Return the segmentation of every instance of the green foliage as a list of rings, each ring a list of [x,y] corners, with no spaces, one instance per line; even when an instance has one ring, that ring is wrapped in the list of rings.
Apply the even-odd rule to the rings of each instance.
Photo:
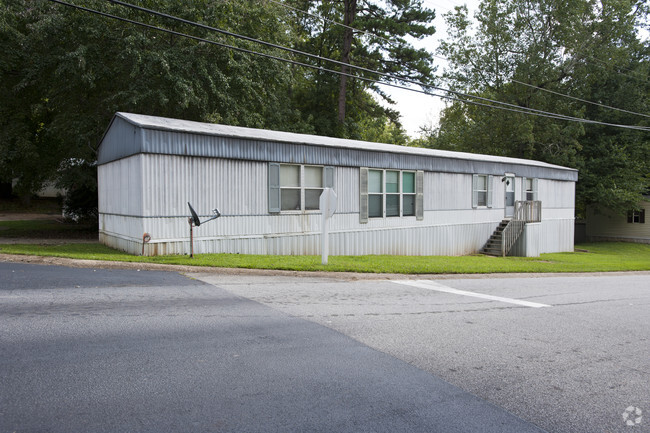
[[[375,80],[397,82],[402,78],[432,83],[435,71],[431,54],[424,50],[414,48],[409,40],[422,38],[434,34],[435,30],[431,23],[436,15],[433,11],[424,7],[421,1],[389,0],[381,3],[367,0],[348,0],[333,2],[324,2],[309,0],[292,0],[287,2],[298,9],[307,10],[330,20],[345,23],[359,30],[355,31],[296,12],[293,18],[297,24],[293,29],[299,37],[296,46],[299,50],[399,77],[397,80],[388,80],[384,77],[324,61],[307,58],[301,60],[316,66],[343,71]],[[305,74],[303,81],[294,88],[294,100],[298,108],[313,119],[314,130],[317,134],[359,139],[363,137],[377,135],[374,131],[368,130],[374,123],[399,125],[398,113],[384,107],[369,95],[373,93],[388,103],[393,103],[379,86],[363,80],[342,77],[319,71],[310,71]],[[345,99],[342,108],[340,99],[343,88]],[[340,119],[341,107],[344,111],[344,120]],[[401,134],[400,142],[406,137]]]
[[[476,15],[477,27],[472,29],[466,8],[461,7],[446,16],[450,29],[450,39],[441,45],[441,53],[450,59],[450,67],[444,75],[451,88],[512,104],[516,107],[530,108],[609,123],[642,126],[650,125],[649,118],[613,110],[560,96],[557,92],[640,113],[650,113],[649,46],[640,41],[638,31],[647,16],[648,1],[603,3],[598,5],[586,0],[563,2],[555,0],[483,0]],[[580,124],[452,102],[444,111],[439,128],[428,132],[420,144],[432,147],[535,159],[580,169],[577,190],[577,207],[582,208],[589,204],[601,204],[623,213],[638,204],[649,185],[647,175],[650,171],[650,133],[585,123]]]
[[[289,96],[293,73],[288,65],[169,34],[162,33],[40,0],[0,1],[0,41],[7,54],[0,61],[0,182],[18,178],[16,192],[26,195],[39,189],[43,182],[61,177],[61,171],[69,171],[95,161],[97,145],[114,112],[124,111],[202,121],[218,121],[227,124],[307,132],[314,131],[297,109],[293,108]],[[276,9],[251,1],[234,1],[179,3],[151,0],[142,5],[197,21],[228,28],[273,42],[289,44],[291,40],[285,21]],[[96,0],[82,3],[88,7],[205,38],[232,44],[230,38]],[[79,171],[77,178],[92,180]]]
[[[7,185],[17,178],[14,193],[28,198],[46,182],[55,180],[69,191],[68,209],[92,215],[93,202],[86,199],[95,194],[96,181],[89,169],[96,158],[97,144],[115,112],[121,111],[252,127],[403,143],[407,140],[395,111],[382,107],[371,94],[383,95],[379,89],[359,80],[351,80],[347,93],[348,116],[344,125],[335,120],[340,77],[236,51],[88,13],[43,0],[0,0],[0,43],[4,49],[0,61],[0,184]],[[177,2],[141,0],[138,5],[233,32],[341,60],[344,29],[299,15],[274,3],[245,0]],[[389,45],[384,39],[355,35],[350,62],[407,78],[430,79],[432,71],[430,54],[413,48],[406,38],[433,34],[433,12],[423,8],[419,1],[392,1],[383,7],[361,0],[353,25],[389,37],[395,42]],[[213,41],[287,57],[291,55],[231,37],[100,0],[74,1],[71,3]],[[300,1],[293,4],[337,20],[343,19],[340,4]]]
[[[187,256],[164,256],[150,257],[134,256],[114,250],[100,244],[32,245],[25,244],[15,245],[0,245],[0,253],[9,254],[22,254],[61,257],[88,260],[98,260],[232,268],[273,269],[299,271],[355,272],[370,273],[417,274],[456,274],[534,272],[590,272],[650,270],[650,245],[626,243],[598,243],[580,245],[582,252],[545,254],[538,258],[471,256],[454,257],[446,256],[329,256],[329,265],[322,265],[319,256],[285,256],[222,254],[208,254],[196,255],[193,260]]]

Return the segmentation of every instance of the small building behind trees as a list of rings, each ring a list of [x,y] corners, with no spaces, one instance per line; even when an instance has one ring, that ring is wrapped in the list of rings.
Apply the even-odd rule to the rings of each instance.
[[[650,213],[650,195],[645,195],[643,200],[640,204],[640,209],[629,210],[626,214],[619,214],[607,208],[594,206],[588,206],[586,214],[586,236],[587,240],[592,242],[603,241],[620,241],[650,244],[650,222],[646,224],[646,215]]]
[[[194,253],[229,253],[295,255],[320,254],[321,217],[318,199],[324,188],[332,188],[338,196],[336,212],[331,219],[329,248],[332,255],[466,255],[482,250],[528,256],[548,252],[573,251],[575,187],[578,173],[573,169],[530,160],[427,149],[205,123],[117,112],[100,143],[98,160],[99,240],[109,246],[135,254],[142,254],[144,232],[152,238],[144,247],[145,255],[189,253],[188,201],[204,217],[215,207],[220,209],[222,218],[194,229]],[[517,235],[505,251],[496,240],[499,226]]]

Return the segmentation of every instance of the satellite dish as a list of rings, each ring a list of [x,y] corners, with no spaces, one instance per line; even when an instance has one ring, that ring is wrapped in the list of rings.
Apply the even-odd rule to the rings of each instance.
[[[188,203],[188,204],[192,217],[191,216],[193,224],[198,227],[201,223],[199,218],[197,214],[189,202]]]

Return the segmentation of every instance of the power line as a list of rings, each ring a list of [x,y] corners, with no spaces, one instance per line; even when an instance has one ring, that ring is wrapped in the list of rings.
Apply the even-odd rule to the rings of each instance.
[[[528,87],[538,89],[549,93],[583,102],[610,109],[631,114],[645,117],[650,118],[650,115],[645,114],[631,111],[591,101],[565,94],[541,87],[540,87],[516,80],[511,78],[510,80],[515,83]]]
[[[636,130],[641,130],[645,131],[650,130],[650,128],[628,125],[612,124],[584,119],[574,118],[554,113],[533,113],[533,112],[481,103],[474,101],[470,101],[455,97],[431,93],[424,90],[415,89],[388,82],[384,82],[365,77],[333,70],[276,56],[247,49],[175,31],[132,20],[84,7],[72,4],[59,0],[49,0],[55,3],[92,13],[100,15],[105,17],[159,31],[215,45],[233,50],[288,63],[307,68],[335,74],[342,75],[372,83],[411,91],[428,95],[475,105],[525,114],[538,116],[562,120],[570,120],[585,123],[597,124]],[[487,100],[491,102],[505,104],[498,101]],[[370,71],[378,74],[382,73],[375,71]],[[480,98],[472,95],[468,95],[471,97]]]
[[[257,39],[203,24],[180,18],[175,16],[117,0],[108,0],[109,2],[158,16],[216,32],[277,49],[313,58],[321,61],[325,61],[344,66],[383,77],[400,82],[412,84],[422,87],[449,93],[465,98],[471,98],[486,102],[493,103],[512,108],[519,111],[528,111],[564,119],[582,122],[596,122],[575,117],[549,112],[528,107],[523,107],[513,104],[452,90],[389,74],[332,59]],[[345,27],[352,28],[352,27],[333,21],[331,21]],[[390,43],[388,39],[382,38]],[[378,37],[382,36],[374,35]]]
[[[555,113],[548,112],[528,107],[522,107],[517,105],[475,95],[468,94],[401,77],[332,59],[261,40],[192,21],[118,0],[106,0],[112,3],[141,11],[146,13],[173,20],[205,29],[210,30],[233,37],[266,46],[319,60],[328,62],[384,77],[395,81],[407,83],[422,87],[449,93],[466,98],[472,98],[486,102],[494,103],[519,110],[527,110],[536,113],[544,114],[566,119],[583,120],[578,118]],[[359,76],[352,76],[358,79]]]
[[[605,108],[640,116],[650,118],[650,115],[645,114],[619,108],[583,99],[559,92],[526,83],[510,78],[512,82],[529,87],[585,103],[591,104]],[[284,7],[325,21],[375,37],[384,40],[390,44],[394,44],[394,42],[382,36],[374,34],[370,32],[352,27],[348,25],[324,17],[320,15],[310,13],[310,12],[290,6],[278,0],[267,0],[273,3],[280,5]],[[449,59],[431,52],[431,56],[447,62],[449,62]],[[643,81],[639,78],[618,72],[618,73],[631,78]],[[590,57],[592,60],[600,62],[600,60]]]

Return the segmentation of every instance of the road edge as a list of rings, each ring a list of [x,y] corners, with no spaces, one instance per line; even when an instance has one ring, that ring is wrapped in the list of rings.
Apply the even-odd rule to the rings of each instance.
[[[7,254],[0,253],[0,262],[22,263],[81,268],[116,269],[133,269],[153,271],[169,271],[182,273],[236,275],[249,276],[253,275],[266,276],[289,276],[307,278],[320,278],[342,280],[381,280],[408,279],[412,280],[423,279],[473,279],[496,278],[531,278],[583,276],[646,275],[650,275],[650,271],[617,271],[613,272],[565,273],[501,273],[479,274],[401,274],[379,273],[332,272],[316,271],[300,271],[261,269],[212,267],[130,262],[73,259],[48,256],[42,256]]]

